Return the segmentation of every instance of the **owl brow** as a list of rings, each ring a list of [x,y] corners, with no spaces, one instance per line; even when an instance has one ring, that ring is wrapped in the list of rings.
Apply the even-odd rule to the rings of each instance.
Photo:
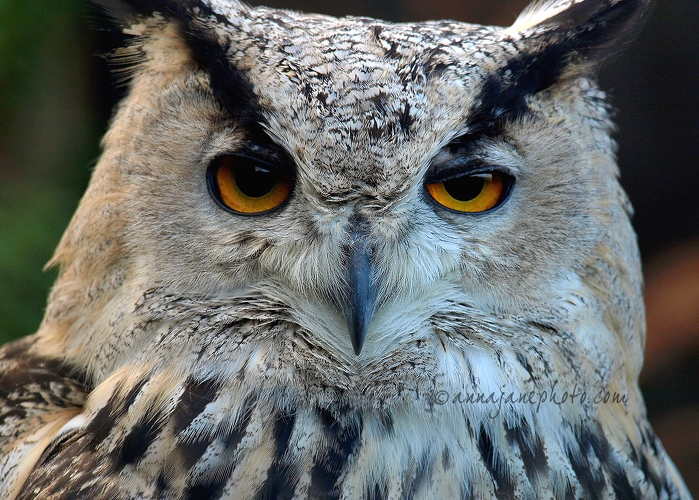
[[[246,73],[235,66],[228,56],[230,46],[223,45],[204,29],[185,28],[185,38],[196,62],[209,73],[210,81],[210,90],[227,115],[234,119],[239,128],[244,130],[252,150],[256,146],[265,150],[270,155],[287,159],[282,147],[273,140],[266,131],[268,122],[264,113],[265,109],[260,103],[253,84]]]
[[[554,85],[565,69],[568,62],[568,50],[565,44],[555,43],[546,46],[540,51],[522,53],[511,59],[497,71],[487,76],[476,99],[477,105],[470,111],[467,122],[468,132],[458,139],[462,142],[471,141],[479,137],[495,137],[502,134],[504,124],[514,121],[528,114],[530,109],[527,103],[527,98],[545,90]]]
[[[467,124],[470,136],[494,137],[502,134],[503,124],[514,121],[531,112],[527,102],[528,97],[548,89],[561,79],[569,68],[578,66],[576,73],[580,76],[594,72],[598,67],[598,63],[619,52],[638,32],[643,23],[639,21],[648,15],[648,10],[638,7],[647,0],[635,0],[624,2],[606,0],[598,2],[582,2],[547,20],[548,30],[533,35],[525,42],[533,48],[522,52],[507,61],[505,65],[486,77],[476,101],[478,105],[470,112]]]
[[[210,79],[210,90],[223,109],[254,137],[267,138],[264,142],[268,142],[269,138],[264,131],[267,121],[263,113],[263,109],[255,92],[254,87],[247,74],[236,67],[228,57],[229,47],[222,45],[205,30],[197,30],[185,26],[185,38],[197,63],[208,72]]]
[[[215,12],[207,2],[196,0],[93,0],[94,3],[102,7],[123,27],[131,26],[140,18],[159,14],[179,28],[181,35],[190,49],[193,59],[210,75],[210,90],[223,109],[254,137],[260,138],[260,142],[266,143],[270,140],[264,130],[266,123],[262,109],[252,83],[245,72],[237,68],[229,58],[230,44],[222,44],[208,25],[209,22],[230,26],[230,21],[224,16]]]

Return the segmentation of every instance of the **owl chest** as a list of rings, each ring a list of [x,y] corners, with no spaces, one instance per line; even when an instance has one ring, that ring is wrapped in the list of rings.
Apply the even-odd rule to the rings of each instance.
[[[534,428],[524,416],[518,419],[493,417],[476,422],[463,412],[433,411],[370,412],[332,411],[315,407],[288,407],[282,410],[260,395],[227,400],[209,386],[191,386],[178,405],[137,413],[138,402],[129,401],[129,397],[110,400],[83,428],[75,429],[54,440],[28,478],[19,498],[34,498],[35,491],[50,493],[52,498],[231,499],[236,498],[362,499],[481,498],[591,498],[653,498],[642,491],[673,491],[666,477],[659,473],[661,463],[651,457],[645,467],[657,467],[654,485],[649,481],[631,485],[630,479],[639,475],[639,469],[616,451],[595,422],[576,430],[559,428],[553,433]]]

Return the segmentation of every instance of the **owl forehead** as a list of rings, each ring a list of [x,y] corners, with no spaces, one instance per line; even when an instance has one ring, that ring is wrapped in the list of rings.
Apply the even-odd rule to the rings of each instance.
[[[422,167],[428,155],[462,128],[485,75],[497,69],[506,52],[517,52],[514,43],[508,46],[500,29],[447,21],[410,24],[393,24],[366,18],[337,19],[323,16],[306,16],[292,12],[256,9],[242,13],[237,10],[224,24],[218,23],[217,29],[232,65],[244,72],[251,83],[267,129],[277,141],[306,166],[364,181],[396,177],[396,163],[410,176]]]

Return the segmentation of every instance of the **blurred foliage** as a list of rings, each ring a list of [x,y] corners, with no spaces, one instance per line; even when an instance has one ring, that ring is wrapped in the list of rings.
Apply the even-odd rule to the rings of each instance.
[[[0,207],[0,307],[0,318],[2,318],[2,335],[0,341],[7,340],[23,335],[35,330],[41,317],[46,292],[55,278],[55,272],[39,273],[36,268],[46,262],[51,248],[55,245],[65,223],[65,214],[72,210],[72,206],[62,192],[52,192],[50,187],[21,186],[14,184],[0,187],[0,195],[3,201]],[[32,192],[33,201],[26,203],[25,192]],[[56,202],[62,202],[64,206],[56,207]]]
[[[49,3],[45,0],[0,0],[0,88],[2,92],[0,107],[4,117],[6,111],[18,112],[22,103],[32,95],[30,81],[36,61],[56,30],[71,24],[70,20],[75,18],[76,10],[81,3],[76,0],[53,0]],[[9,120],[3,120],[5,126]]]
[[[90,160],[96,156],[100,125],[89,105],[89,73],[84,66],[90,40],[83,22],[85,4],[79,0],[0,0],[0,140],[0,343],[34,332],[40,323],[49,289],[56,272],[41,272],[76,206],[78,198],[86,183]]]

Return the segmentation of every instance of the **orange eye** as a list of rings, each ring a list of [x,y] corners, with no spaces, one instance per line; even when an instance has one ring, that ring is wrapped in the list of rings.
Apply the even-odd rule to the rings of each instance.
[[[508,176],[500,172],[493,171],[482,173],[464,175],[440,182],[426,184],[426,189],[434,200],[442,206],[455,211],[469,213],[477,213],[486,211],[493,208],[503,201],[508,192],[510,181]]]
[[[226,207],[235,212],[242,214],[260,214],[275,209],[287,200],[291,193],[293,186],[293,181],[291,176],[270,165],[258,160],[244,156],[229,155],[218,158],[213,162],[208,174],[210,188],[215,198]]]

